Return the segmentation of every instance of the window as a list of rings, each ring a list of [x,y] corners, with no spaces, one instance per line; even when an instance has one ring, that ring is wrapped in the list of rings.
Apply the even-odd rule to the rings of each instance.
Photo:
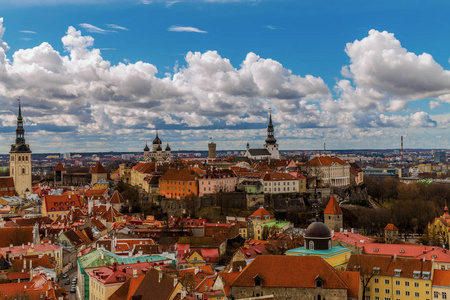
[[[389,289],[385,289],[385,294],[390,294],[390,290]]]
[[[375,293],[379,293],[379,288],[375,288],[374,291]]]
[[[405,291],[405,296],[410,296],[410,292],[409,291]]]
[[[419,283],[417,282],[415,282],[414,285],[415,288],[418,288],[419,287]]]
[[[375,283],[379,283],[379,279],[377,278],[375,278],[374,281]]]
[[[434,294],[434,298],[438,298],[439,296],[439,292],[436,292],[435,290]]]
[[[405,286],[409,287],[409,282],[407,281],[405,281]]]
[[[401,295],[401,294],[400,290],[396,290],[396,295]]]
[[[447,293],[446,292],[442,292],[442,299],[447,299]]]
[[[314,243],[315,242],[311,241],[309,243],[309,248],[310,250],[314,250]]]
[[[385,284],[389,284],[389,279],[385,279]]]
[[[420,297],[420,296],[419,292],[415,292],[415,297],[418,297],[416,298]]]
[[[400,281],[396,280],[395,283],[395,285],[399,286],[400,285]]]

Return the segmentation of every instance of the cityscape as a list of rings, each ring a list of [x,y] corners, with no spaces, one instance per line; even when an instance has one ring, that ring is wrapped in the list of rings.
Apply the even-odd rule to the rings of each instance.
[[[450,3],[358,3],[328,3],[287,0],[195,0],[33,1],[13,2],[0,0],[0,208],[0,300],[119,300],[235,300],[303,299],[314,300],[441,300],[450,298],[450,100],[449,42],[441,36],[450,25],[444,22]],[[420,10],[423,20],[415,18]]]

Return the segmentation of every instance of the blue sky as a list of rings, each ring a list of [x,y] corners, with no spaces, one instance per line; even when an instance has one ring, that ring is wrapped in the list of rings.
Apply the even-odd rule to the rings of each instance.
[[[325,141],[329,149],[368,148],[398,148],[401,135],[405,136],[405,146],[412,148],[449,148],[450,100],[450,47],[448,13],[450,4],[440,1],[380,1],[369,3],[358,1],[225,1],[42,1],[24,0],[19,5],[0,0],[0,81],[1,121],[0,152],[6,153],[13,140],[14,118],[17,111],[17,97],[21,97],[27,124],[26,137],[34,152],[101,151],[141,151],[146,142],[154,138],[155,130],[159,129],[161,139],[174,149],[205,150],[209,137],[213,137],[220,149],[244,149],[248,141],[253,148],[262,146],[268,119],[268,110],[272,108],[277,138],[281,149],[321,149]]]

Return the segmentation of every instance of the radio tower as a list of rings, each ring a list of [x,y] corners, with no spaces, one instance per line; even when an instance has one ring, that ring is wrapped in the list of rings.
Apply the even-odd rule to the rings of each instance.
[[[401,161],[403,161],[403,136],[401,136]]]

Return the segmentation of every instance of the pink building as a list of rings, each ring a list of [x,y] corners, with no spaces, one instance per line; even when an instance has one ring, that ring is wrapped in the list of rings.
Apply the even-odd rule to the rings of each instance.
[[[199,178],[199,196],[202,196],[206,194],[213,194],[221,191],[224,192],[231,192],[235,191],[238,182],[238,178],[235,173],[231,170],[227,169],[213,169],[211,170],[207,170],[206,174]]]

